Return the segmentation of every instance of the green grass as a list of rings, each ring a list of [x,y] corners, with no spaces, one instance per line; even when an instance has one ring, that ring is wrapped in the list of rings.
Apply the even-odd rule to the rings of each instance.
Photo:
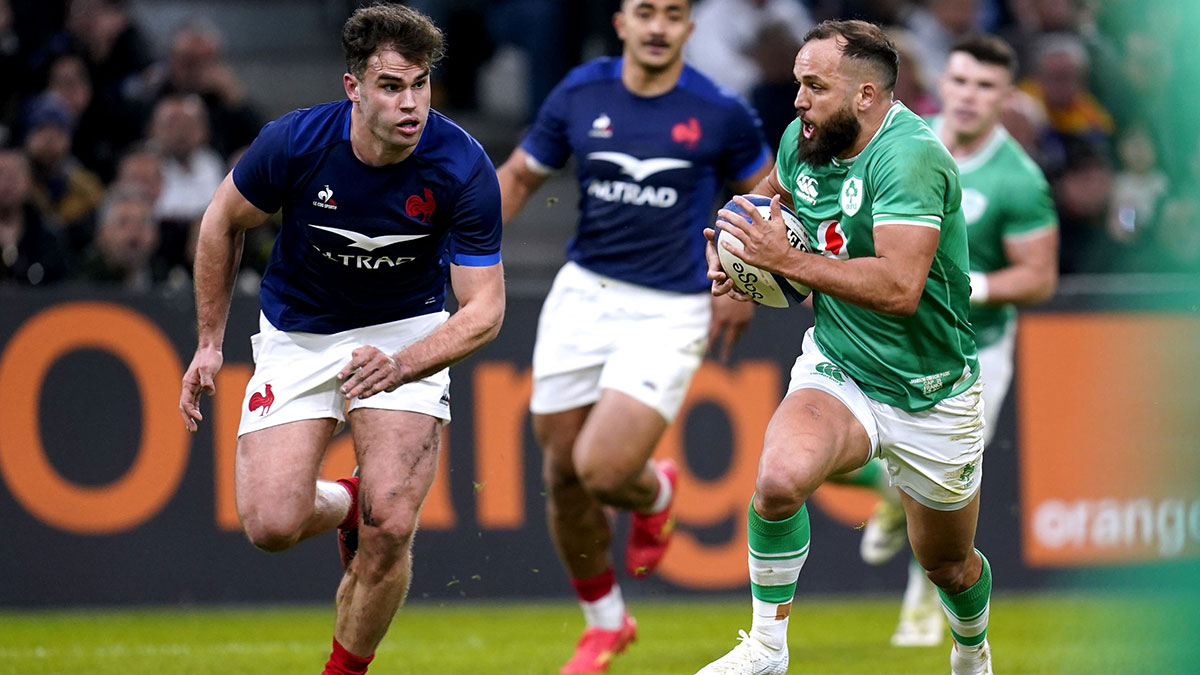
[[[329,652],[332,607],[212,609],[206,608],[81,611],[0,611],[0,673],[96,675],[185,674],[318,674]],[[1197,663],[1163,648],[1143,619],[1158,603],[1149,599],[1107,599],[1094,595],[1004,595],[994,598],[990,633],[997,673],[1196,673]],[[413,604],[398,616],[371,669],[372,675],[395,673],[495,675],[554,674],[569,654],[583,622],[571,603],[511,604],[465,602],[449,606]],[[897,608],[896,598],[798,598],[790,627],[792,673],[948,673],[948,647],[897,649],[887,645]],[[689,674],[733,646],[737,629],[747,627],[749,600],[639,601],[630,606],[640,624],[639,641],[612,665],[611,675]]]

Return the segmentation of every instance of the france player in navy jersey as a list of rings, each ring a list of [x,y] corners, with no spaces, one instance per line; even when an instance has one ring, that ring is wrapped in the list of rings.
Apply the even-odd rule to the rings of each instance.
[[[501,204],[494,168],[479,144],[453,122],[430,109],[429,71],[442,54],[442,32],[423,14],[396,4],[357,9],[342,30],[348,71],[343,80],[348,100],[296,111],[268,124],[218,190],[202,220],[195,263],[199,347],[184,378],[180,407],[189,430],[197,429],[200,393],[213,394],[232,288],[245,231],[282,209],[283,223],[261,286],[261,331],[252,338],[256,368],[243,405],[235,472],[238,511],[246,536],[262,550],[281,551],[304,539],[337,527],[346,571],[338,590],[333,652],[324,672],[329,675],[363,674],[406,593],[411,570],[410,549],[420,507],[434,479],[441,425],[449,420],[448,367],[490,341],[498,332],[505,306],[500,250]],[[316,481],[330,436],[349,419],[361,475],[336,482]],[[448,278],[460,308],[451,316],[442,307]]]
[[[579,597],[588,627],[562,673],[601,673],[635,636],[635,621],[626,613],[608,550],[611,534],[604,510],[605,504],[634,511],[625,558],[626,572],[643,577],[655,569],[664,554],[673,525],[671,509],[676,472],[674,464],[649,460],[654,447],[677,411],[708,344],[724,341],[726,352],[750,318],[748,306],[709,295],[702,230],[709,225],[717,193],[728,182],[738,192],[747,192],[769,171],[770,157],[756,116],[745,103],[681,61],[681,50],[692,28],[688,0],[625,0],[613,20],[624,46],[621,57],[594,60],[572,71],[547,98],[529,132],[498,172],[506,222],[516,215],[551,173],[575,155],[580,192],[578,231],[568,246],[568,263],[559,273],[542,311],[533,359],[534,386],[531,404],[536,435],[543,449],[549,526],[555,544]]]

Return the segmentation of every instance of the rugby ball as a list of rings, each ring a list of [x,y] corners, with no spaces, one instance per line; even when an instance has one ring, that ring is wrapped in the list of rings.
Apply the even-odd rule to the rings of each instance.
[[[771,307],[784,308],[794,303],[799,304],[811,293],[811,289],[795,281],[746,263],[733,252],[727,250],[720,243],[725,240],[737,251],[744,247],[743,243],[730,233],[722,231],[719,219],[715,228],[716,249],[723,271],[732,279],[735,289],[751,297],[756,303]],[[781,210],[789,242],[793,248],[812,253],[812,247],[800,221],[789,208],[781,204]],[[755,206],[762,218],[770,220],[770,198],[758,195],[742,195]],[[731,199],[723,208],[750,219],[745,210]]]

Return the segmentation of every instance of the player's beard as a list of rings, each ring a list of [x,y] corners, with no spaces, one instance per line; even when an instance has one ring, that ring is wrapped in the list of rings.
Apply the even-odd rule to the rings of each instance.
[[[799,159],[813,167],[822,166],[829,163],[840,154],[851,147],[861,132],[861,125],[848,104],[841,107],[821,126],[814,125],[812,138],[805,138],[803,133],[799,134],[797,145]]]

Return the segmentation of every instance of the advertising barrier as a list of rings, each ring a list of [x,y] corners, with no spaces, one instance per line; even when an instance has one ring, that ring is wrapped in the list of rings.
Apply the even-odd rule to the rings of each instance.
[[[248,337],[257,329],[257,299],[238,297],[232,308],[216,396],[202,403],[205,419],[196,435],[186,433],[178,413],[179,382],[195,344],[190,296],[2,291],[0,300],[0,512],[6,544],[0,559],[0,606],[291,601],[328,601],[341,573],[333,535],[312,539],[281,555],[258,552],[240,535],[233,484],[237,424],[252,367]],[[1189,312],[1116,313],[1059,305],[1022,317],[1016,383],[987,459],[978,544],[990,556],[1000,589],[1039,588],[1053,582],[1055,569],[1194,557],[1200,550],[1196,396],[1189,396],[1200,379],[1200,318]],[[496,341],[452,370],[453,416],[415,546],[413,599],[565,596],[568,588],[545,529],[540,458],[528,420],[529,364],[540,297],[510,296],[505,327]],[[747,587],[744,514],[753,486],[763,432],[786,386],[786,377],[812,313],[761,309],[729,363],[705,362],[657,452],[681,463],[677,537],[657,576],[625,586],[629,597],[742,591]],[[811,500],[813,546],[799,593],[900,590],[904,580],[904,555],[882,567],[868,567],[858,558],[858,539],[876,498],[860,489],[825,485]],[[327,479],[349,474],[355,463],[349,435],[333,440],[322,472]],[[624,541],[627,523],[618,518],[616,542]]]

